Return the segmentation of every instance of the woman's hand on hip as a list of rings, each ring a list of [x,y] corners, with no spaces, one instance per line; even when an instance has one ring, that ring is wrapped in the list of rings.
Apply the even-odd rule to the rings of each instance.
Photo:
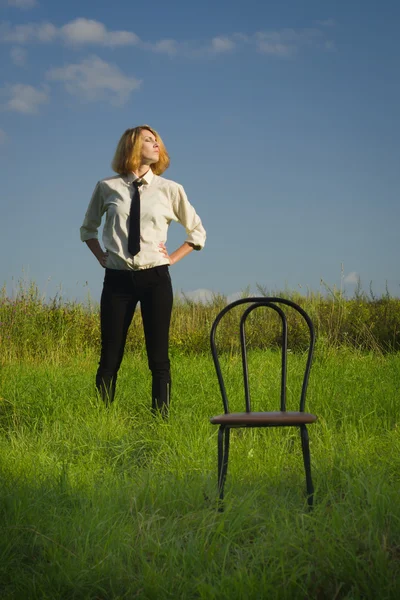
[[[108,252],[106,251],[107,252],[102,252],[100,256],[99,255],[98,260],[101,266],[104,268],[106,267],[106,265],[108,257]]]
[[[167,249],[164,243],[160,243],[159,246],[159,250],[160,252],[163,256],[165,258],[168,260],[170,265],[174,264],[171,258],[168,253]]]
[[[159,250],[163,255],[163,256],[169,260],[169,264],[172,265],[176,263],[183,258],[193,251],[193,245],[185,241],[181,246],[170,255],[169,255],[164,243],[159,243]]]
[[[92,238],[85,241],[88,247],[94,255],[102,267],[105,269],[108,256],[108,252],[107,251],[103,252],[103,250],[99,242],[96,238]]]

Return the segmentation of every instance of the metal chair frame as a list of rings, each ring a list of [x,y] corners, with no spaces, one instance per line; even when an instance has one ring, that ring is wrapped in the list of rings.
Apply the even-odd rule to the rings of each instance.
[[[229,454],[230,436],[230,428],[257,427],[298,427],[300,431],[301,443],[306,479],[307,501],[310,509],[313,505],[314,490],[311,473],[311,464],[308,433],[306,425],[317,421],[317,416],[305,412],[305,403],[315,343],[315,332],[313,324],[309,316],[299,305],[292,301],[277,297],[251,297],[237,300],[229,304],[217,315],[212,326],[210,336],[211,351],[215,367],[224,408],[224,414],[210,419],[211,423],[219,425],[218,438],[218,480],[219,498],[222,504],[224,496],[224,488],[227,475]],[[272,309],[280,315],[282,323],[282,363],[281,380],[280,411],[255,413],[251,408],[245,329],[246,319],[252,311],[262,306]],[[229,405],[215,340],[218,325],[225,314],[237,306],[243,304],[251,304],[243,313],[240,322],[240,340],[245,396],[246,413],[230,413]],[[278,304],[282,304],[292,308],[300,314],[308,325],[310,340],[300,399],[300,407],[298,412],[287,412],[286,406],[287,356],[288,345],[287,341],[288,327],[285,313]]]

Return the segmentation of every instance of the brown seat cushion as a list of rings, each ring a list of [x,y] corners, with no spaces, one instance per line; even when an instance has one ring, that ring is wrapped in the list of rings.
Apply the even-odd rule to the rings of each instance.
[[[227,425],[235,427],[246,426],[268,425],[285,426],[307,424],[314,423],[318,418],[314,415],[309,413],[299,412],[284,412],[278,411],[276,412],[253,412],[231,413],[219,415],[211,418],[210,421],[212,424]]]

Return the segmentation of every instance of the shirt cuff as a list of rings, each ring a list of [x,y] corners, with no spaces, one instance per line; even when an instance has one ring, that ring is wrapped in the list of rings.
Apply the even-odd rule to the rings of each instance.
[[[194,250],[198,251],[202,249],[204,247],[205,243],[205,238],[203,235],[199,234],[196,235],[196,232],[192,232],[187,238],[185,241],[192,246]]]
[[[96,231],[90,231],[82,227],[80,230],[80,237],[82,242],[85,242],[90,239],[98,239],[98,232]]]

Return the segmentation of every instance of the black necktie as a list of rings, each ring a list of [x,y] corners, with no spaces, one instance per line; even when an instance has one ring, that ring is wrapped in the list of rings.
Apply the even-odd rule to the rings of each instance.
[[[130,210],[129,221],[128,246],[129,252],[134,256],[138,254],[140,250],[140,195],[139,188],[144,182],[138,179],[132,182],[133,188],[133,193]]]

